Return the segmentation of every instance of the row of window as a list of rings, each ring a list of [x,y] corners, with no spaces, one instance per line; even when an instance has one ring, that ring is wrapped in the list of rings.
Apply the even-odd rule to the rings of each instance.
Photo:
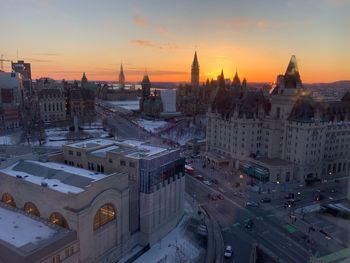
[[[44,112],[59,111],[63,111],[63,104],[61,103],[55,103],[57,104],[51,103],[47,103],[49,104],[44,103]]]
[[[113,205],[108,203],[99,208],[94,217],[93,230],[96,230],[106,224],[116,219],[116,211]],[[69,229],[68,223],[65,218],[61,214],[57,212],[52,212],[49,218],[50,222],[64,228]],[[23,210],[27,213],[40,218],[40,212],[36,205],[32,202],[28,202],[24,204]],[[8,193],[3,193],[1,201],[12,207],[16,207],[16,202],[12,195]]]

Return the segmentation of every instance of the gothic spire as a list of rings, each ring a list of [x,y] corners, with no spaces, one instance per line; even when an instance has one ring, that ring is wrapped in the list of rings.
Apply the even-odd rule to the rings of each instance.
[[[123,65],[121,64],[120,68],[119,79],[119,83],[120,87],[124,87],[125,85],[125,78],[123,70]]]
[[[198,87],[199,85],[199,65],[197,55],[197,51],[195,51],[194,58],[192,63],[191,72],[191,81],[192,87]]]

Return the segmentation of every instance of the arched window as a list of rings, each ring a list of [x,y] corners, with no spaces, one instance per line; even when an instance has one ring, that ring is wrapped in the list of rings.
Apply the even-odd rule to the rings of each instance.
[[[69,229],[69,228],[68,224],[66,220],[60,213],[55,212],[51,214],[49,218],[50,222],[57,225],[61,226],[61,227]]]
[[[106,224],[111,221],[115,220],[116,216],[116,213],[113,205],[111,204],[105,204],[97,211],[94,218],[93,229],[96,230],[102,226]]]
[[[2,202],[3,202],[13,207],[16,207],[16,204],[14,199],[11,194],[7,193],[4,193],[2,196]]]
[[[25,212],[35,216],[40,217],[40,213],[37,207],[31,202],[26,202],[24,206],[24,210]]]

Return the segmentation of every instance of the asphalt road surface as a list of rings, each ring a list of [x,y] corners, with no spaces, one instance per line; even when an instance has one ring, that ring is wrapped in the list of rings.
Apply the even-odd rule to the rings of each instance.
[[[222,231],[225,245],[232,245],[234,251],[236,263],[245,263],[250,259],[252,245],[255,243],[262,244],[268,249],[274,252],[279,258],[291,263],[299,263],[308,262],[310,256],[317,251],[322,251],[325,253],[330,253],[324,248],[314,244],[303,243],[292,224],[283,221],[276,217],[275,211],[269,211],[269,206],[251,207],[245,207],[246,200],[242,197],[234,196],[231,185],[223,184],[207,186],[198,180],[190,176],[186,176],[186,191],[196,199],[199,204],[205,208],[208,213],[218,221]],[[253,219],[254,225],[251,230],[246,229],[244,225],[246,219]],[[214,195],[221,194],[225,200],[212,200],[208,196],[209,193]],[[224,262],[233,262],[233,259],[228,259]],[[312,196],[314,192],[310,191],[309,195]]]

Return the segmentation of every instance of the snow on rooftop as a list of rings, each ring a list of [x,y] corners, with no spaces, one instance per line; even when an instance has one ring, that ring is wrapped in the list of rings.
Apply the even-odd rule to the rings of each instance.
[[[105,146],[113,144],[114,142],[113,140],[103,139],[92,139],[90,140],[82,141],[75,143],[74,143],[67,145],[71,147],[82,148],[92,148],[101,146]]]
[[[167,151],[167,149],[162,147],[148,145],[144,143],[146,142],[135,140],[126,140],[122,142],[124,144],[137,147],[141,152],[137,152],[131,153],[127,156],[133,157],[150,156],[154,155]]]
[[[99,149],[95,151],[91,152],[91,154],[104,157],[106,156],[106,152],[118,149],[121,147],[117,145],[113,145],[108,147],[100,149]]]
[[[119,107],[128,110],[139,110],[139,100],[129,100],[127,101],[111,101],[107,102],[108,105],[114,107]]]
[[[4,208],[0,206],[0,239],[7,243],[19,248],[30,243],[35,244],[43,240],[49,239],[57,233],[58,231],[41,222],[33,219],[27,215]]]
[[[74,193],[76,194],[84,191],[87,183],[86,179],[81,183],[80,187],[77,186],[82,177],[90,179],[89,183],[93,181],[99,180],[106,177],[106,175],[99,173],[94,173],[88,170],[77,168],[70,166],[62,164],[50,162],[42,162],[26,160],[25,163],[37,165],[58,171],[65,172],[64,176],[60,177],[52,178],[43,177],[43,175],[36,175],[29,172],[20,171],[13,169],[21,162],[17,162],[1,171],[6,174],[14,177],[21,176],[21,180],[27,181],[37,185],[42,185],[42,183],[46,183],[48,188],[52,189],[59,192],[66,193]],[[76,185],[67,183],[69,178],[74,182],[74,180]],[[60,179],[61,177],[64,182],[64,184]]]
[[[146,130],[150,132],[154,132],[160,129],[166,127],[164,126],[168,125],[168,122],[164,121],[147,120],[143,119],[140,119],[135,121],[136,123],[137,124]]]

